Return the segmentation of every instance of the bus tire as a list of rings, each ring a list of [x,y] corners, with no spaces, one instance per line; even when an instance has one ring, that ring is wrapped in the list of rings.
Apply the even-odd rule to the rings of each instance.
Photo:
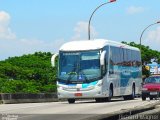
[[[107,102],[108,99],[106,97],[104,98],[95,98],[96,102],[99,103],[103,102]]]
[[[135,97],[135,85],[133,83],[132,89],[132,93],[130,97],[130,100],[133,100]]]
[[[142,101],[145,101],[146,100],[146,96],[142,95]]]
[[[127,95],[122,97],[125,99],[123,100],[129,100],[129,96]]]
[[[75,103],[75,99],[68,99],[68,103],[71,104]]]
[[[150,98],[149,96],[150,100],[153,100],[153,97],[150,96]]]
[[[133,100],[135,97],[135,85],[132,86],[132,91],[131,95],[129,95],[123,96],[124,100]]]
[[[110,102],[112,97],[113,97],[113,85],[111,84],[109,91],[109,96],[105,99],[109,102]]]
[[[97,103],[101,102],[101,98],[95,98],[95,100]]]

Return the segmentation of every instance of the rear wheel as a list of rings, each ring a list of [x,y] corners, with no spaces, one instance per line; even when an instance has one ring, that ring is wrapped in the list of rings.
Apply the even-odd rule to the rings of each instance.
[[[75,103],[75,99],[68,99],[68,103],[70,104]]]
[[[132,94],[130,95],[123,96],[124,100],[133,100],[135,97],[135,85],[133,85],[132,88]]]
[[[135,85],[133,85],[132,90],[131,100],[132,99],[136,98],[135,97]]]

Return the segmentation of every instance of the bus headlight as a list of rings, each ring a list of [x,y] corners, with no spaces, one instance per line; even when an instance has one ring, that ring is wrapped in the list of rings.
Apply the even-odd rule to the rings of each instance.
[[[90,86],[87,88],[91,89],[94,89],[95,86]]]
[[[57,84],[57,88],[60,88],[59,84],[58,86]]]
[[[101,82],[96,85],[100,87],[102,86],[102,82]]]
[[[62,90],[64,90],[64,87],[57,85],[57,89]]]

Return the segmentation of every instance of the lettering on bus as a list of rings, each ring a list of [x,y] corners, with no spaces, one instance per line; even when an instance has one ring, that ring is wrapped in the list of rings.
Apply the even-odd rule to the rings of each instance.
[[[63,55],[69,56],[74,55],[79,55],[81,53],[63,53]]]

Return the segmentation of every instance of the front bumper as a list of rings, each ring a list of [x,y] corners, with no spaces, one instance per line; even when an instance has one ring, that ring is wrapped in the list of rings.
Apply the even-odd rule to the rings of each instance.
[[[147,97],[160,97],[160,91],[142,91],[142,96]]]
[[[60,89],[58,91],[58,98],[60,99],[62,99],[65,98],[63,99],[68,98],[66,99],[71,98],[77,99],[80,98],[102,98],[107,96],[103,94],[102,93],[101,89],[97,88],[98,89],[94,89],[86,91],[68,91]]]

